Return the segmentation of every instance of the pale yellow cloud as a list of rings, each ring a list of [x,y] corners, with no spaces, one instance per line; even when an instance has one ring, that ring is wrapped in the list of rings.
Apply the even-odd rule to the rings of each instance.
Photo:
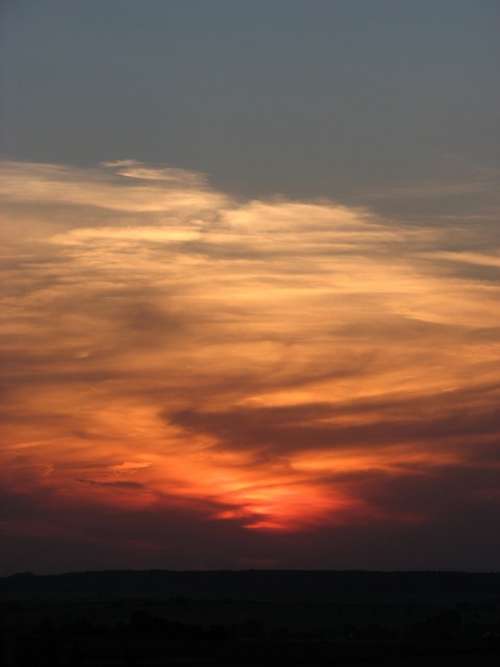
[[[491,388],[500,384],[499,282],[484,282],[459,269],[464,265],[498,266],[499,250],[452,252],[446,246],[449,231],[385,219],[366,208],[347,206],[325,200],[314,202],[281,199],[242,201],[211,188],[200,175],[167,167],[151,167],[132,161],[114,161],[92,169],[30,163],[2,162],[0,194],[6,203],[2,229],[0,319],[3,406],[0,417],[4,445],[0,451],[3,483],[22,489],[48,488],[66,497],[118,506],[153,507],[165,502],[198,502],[211,517],[259,530],[288,530],[390,513],[368,506],[361,483],[349,484],[347,476],[425,474],[467,461],[469,445],[492,442],[500,428],[493,416],[498,396]],[[442,268],[443,260],[460,266],[453,274]],[[17,234],[23,223],[29,235]]]
[[[447,260],[451,262],[456,262],[481,266],[497,267],[500,268],[500,254],[493,254],[482,252],[477,252],[463,251],[461,252],[443,251],[428,253],[426,256],[431,259],[443,260]]]
[[[121,169],[81,169],[56,165],[25,162],[13,162],[5,161],[0,164],[0,195],[6,202],[50,204],[80,205],[132,213],[154,213],[175,214],[182,217],[195,215],[216,207],[223,207],[227,201],[224,195],[204,187],[201,179],[182,170],[169,169],[170,177],[162,179],[139,179],[153,182],[147,185],[130,183],[129,173],[121,173]]]

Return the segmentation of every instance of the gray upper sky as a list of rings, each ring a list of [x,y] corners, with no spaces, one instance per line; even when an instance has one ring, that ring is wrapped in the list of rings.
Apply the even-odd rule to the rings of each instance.
[[[2,155],[7,158],[86,165],[105,160],[128,158],[206,172],[215,184],[234,193],[263,196],[278,193],[300,197],[363,198],[363,193],[422,183],[461,183],[498,169],[500,87],[498,83],[500,6],[496,0],[378,0],[374,2],[355,0],[118,0],[71,2],[65,0],[3,0],[0,53],[2,64]]]
[[[499,569],[500,327],[499,0],[0,0],[0,395],[0,525],[3,533],[0,572],[85,570],[102,567]]]

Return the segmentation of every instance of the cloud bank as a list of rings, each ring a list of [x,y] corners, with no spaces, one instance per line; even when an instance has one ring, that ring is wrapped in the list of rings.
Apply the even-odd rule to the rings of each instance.
[[[119,159],[88,169],[61,165],[9,162],[0,163],[1,228],[0,391],[0,482],[4,499],[0,528],[10,543],[2,566],[8,570],[27,546],[43,539],[49,545],[45,568],[105,566],[108,561],[137,566],[250,566],[261,563],[279,566],[357,567],[438,566],[466,540],[454,562],[461,567],[493,567],[492,520],[499,508],[500,420],[500,247],[477,221],[469,227],[460,216],[443,226],[389,219],[370,209],[330,201],[240,200],[213,188],[202,174]],[[402,536],[408,546],[407,555],[386,543],[389,534]]]

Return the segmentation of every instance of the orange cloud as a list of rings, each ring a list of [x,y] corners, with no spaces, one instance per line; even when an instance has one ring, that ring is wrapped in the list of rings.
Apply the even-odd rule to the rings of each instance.
[[[4,212],[0,330],[2,344],[1,479],[6,488],[28,494],[44,490],[79,503],[154,512],[166,507],[190,507],[203,517],[254,531],[289,532],[370,520],[425,520],[427,509],[396,507],[374,492],[375,479],[388,488],[402,478],[431,478],[448,470],[481,468],[485,449],[498,441],[500,426],[497,409],[500,390],[498,310],[500,279],[470,273],[469,264],[498,268],[498,248],[471,252],[446,249],[449,231],[384,219],[370,210],[326,201],[241,201],[210,188],[203,177],[182,170],[149,167],[133,161],[117,161],[87,170],[63,166],[7,162],[2,164]],[[21,239],[15,230],[22,219],[29,234]]]

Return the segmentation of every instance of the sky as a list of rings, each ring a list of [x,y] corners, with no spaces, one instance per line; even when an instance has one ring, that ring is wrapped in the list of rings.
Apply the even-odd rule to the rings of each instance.
[[[500,564],[500,175],[498,2],[445,0],[354,2],[346,0],[228,0],[62,1],[5,0],[0,13],[0,574],[116,568],[231,569],[262,568],[499,570]]]

